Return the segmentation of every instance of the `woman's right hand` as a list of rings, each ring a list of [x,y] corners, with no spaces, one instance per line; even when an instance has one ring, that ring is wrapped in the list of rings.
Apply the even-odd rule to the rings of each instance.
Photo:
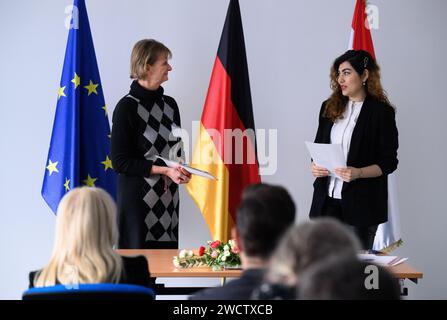
[[[167,168],[166,174],[171,180],[177,184],[181,184],[188,183],[191,177],[191,174],[179,166],[176,168]]]
[[[312,162],[311,167],[311,171],[313,176],[317,178],[326,177],[329,175],[329,171],[325,168],[324,167],[320,167],[314,164],[314,162]]]

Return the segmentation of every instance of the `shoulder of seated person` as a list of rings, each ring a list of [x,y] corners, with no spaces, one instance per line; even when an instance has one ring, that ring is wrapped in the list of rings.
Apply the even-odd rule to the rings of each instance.
[[[41,269],[37,270],[31,271],[29,273],[29,278],[31,279],[35,278],[38,273],[41,272]]]
[[[122,256],[123,263],[126,264],[138,264],[147,263],[147,260],[145,256],[140,255],[138,256],[131,256],[133,257],[126,256]]]
[[[29,272],[28,278],[29,278],[30,287],[34,287],[34,282],[36,278],[36,277],[39,273],[40,271],[41,273],[41,269],[37,270]]]

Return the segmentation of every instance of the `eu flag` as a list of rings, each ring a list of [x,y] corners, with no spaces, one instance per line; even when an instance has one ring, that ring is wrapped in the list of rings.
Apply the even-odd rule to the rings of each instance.
[[[84,185],[103,188],[115,198],[116,194],[116,178],[110,158],[110,127],[91,34],[86,8],[84,0],[74,0],[71,20],[60,85],[58,91],[56,111],[42,189],[42,196],[55,214],[60,200],[66,192],[78,186]]]

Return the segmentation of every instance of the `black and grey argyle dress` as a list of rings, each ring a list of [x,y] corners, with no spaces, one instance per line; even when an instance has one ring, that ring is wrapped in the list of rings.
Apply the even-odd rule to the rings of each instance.
[[[174,99],[164,95],[162,86],[155,91],[146,90],[135,80],[131,86],[130,93],[120,100],[113,113],[112,142],[111,152],[113,168],[118,174],[117,204],[118,208],[119,242],[119,248],[130,249],[178,248],[179,198],[178,185],[163,175],[150,175],[152,165],[166,166],[163,162],[155,159],[156,155],[179,162],[181,154],[181,139],[174,134],[180,127],[180,117],[178,107]]]

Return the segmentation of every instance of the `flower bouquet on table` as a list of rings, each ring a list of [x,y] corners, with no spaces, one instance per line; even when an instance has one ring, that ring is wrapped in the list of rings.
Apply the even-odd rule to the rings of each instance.
[[[205,266],[210,266],[213,270],[232,269],[239,269],[241,264],[239,254],[240,250],[236,244],[235,240],[230,240],[226,243],[217,240],[215,241],[208,241],[207,247],[201,246],[197,251],[197,253],[192,250],[180,250],[179,255],[173,258],[173,263],[176,268],[185,268]]]

